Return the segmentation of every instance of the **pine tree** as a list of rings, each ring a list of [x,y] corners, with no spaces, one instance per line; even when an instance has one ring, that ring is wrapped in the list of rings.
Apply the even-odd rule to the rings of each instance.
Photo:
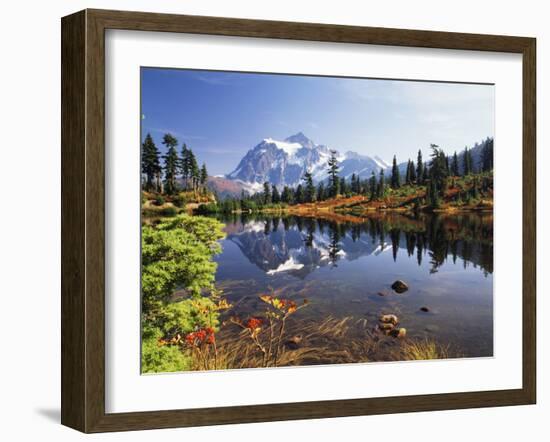
[[[426,183],[429,178],[429,168],[427,162],[425,162],[423,166],[423,170],[422,181],[424,183]]]
[[[429,206],[433,208],[439,208],[440,206],[440,200],[436,183],[433,179],[430,179],[427,188],[427,197]]]
[[[432,158],[430,172],[430,191],[434,191],[440,196],[444,196],[448,185],[447,181],[448,177],[447,158],[444,152],[436,144],[431,144],[432,153],[430,158]]]
[[[359,176],[354,173],[353,172],[351,179],[351,192],[355,194],[360,194],[361,192],[361,184]]]
[[[459,176],[459,172],[458,157],[456,150],[453,155],[453,158],[451,164],[451,175],[454,176]]]
[[[417,159],[416,174],[418,182],[421,184],[424,182],[424,168],[421,150],[419,148]]]
[[[189,179],[191,180],[191,184],[193,191],[197,191],[196,190],[200,181],[200,170],[195,156],[192,150],[188,149],[187,153],[189,168]]]
[[[310,203],[315,201],[316,197],[315,193],[317,192],[313,183],[313,177],[312,173],[308,172],[305,172],[303,179],[304,183],[305,201]]]
[[[282,202],[289,204],[292,204],[293,200],[293,193],[289,186],[284,186],[283,191],[281,197]]]
[[[393,189],[398,189],[401,185],[400,175],[399,170],[397,164],[396,156],[394,154],[392,168],[392,172],[390,184]]]
[[[341,177],[339,181],[340,194],[346,195],[349,194],[350,190],[350,186],[349,185],[346,181],[345,177]]]
[[[188,188],[189,172],[189,160],[188,151],[186,143],[183,143],[182,146],[180,162],[180,171],[184,185],[185,190],[186,189]]]
[[[303,203],[305,200],[305,193],[302,185],[300,184],[299,184],[296,189],[294,193],[294,199],[295,203]]]
[[[155,178],[160,175],[161,170],[159,158],[159,152],[150,134],[148,132],[142,145],[141,162],[141,168],[142,172],[145,176],[146,181],[145,184],[145,189],[149,191],[153,189]]]
[[[410,160],[408,160],[406,168],[405,182],[407,185],[411,184],[411,179],[410,174],[411,164]]]
[[[176,193],[176,177],[180,162],[176,148],[178,142],[176,138],[168,133],[164,135],[162,143],[166,146],[167,152],[164,156],[164,165],[165,187],[166,193],[171,194]]]
[[[376,193],[377,195],[377,199],[383,198],[385,194],[385,183],[384,170],[382,169],[381,168],[379,176],[379,180]]]
[[[410,162],[410,177],[411,183],[409,184],[413,184],[416,183],[417,179],[415,165],[414,167],[414,163],[411,159]]]
[[[463,175],[466,176],[470,175],[472,172],[472,163],[471,154],[468,148],[469,147],[465,147],[463,157]]]
[[[330,193],[332,197],[336,197],[340,192],[340,181],[338,175],[339,171],[339,167],[337,159],[337,151],[331,149],[330,153],[330,157],[328,161],[328,169],[329,179]]]
[[[493,168],[493,146],[494,142],[492,138],[487,138],[483,146],[481,154],[481,162],[480,167],[483,172],[490,172]]]
[[[267,205],[272,203],[271,187],[270,184],[268,182],[264,182],[263,189],[264,187],[263,194],[263,204]]]
[[[200,184],[204,191],[205,188],[206,190],[206,186],[208,179],[208,173],[205,162],[203,164],[200,171]]]
[[[323,201],[327,198],[325,186],[323,181],[322,181],[318,184],[317,191],[317,200],[319,201]]]
[[[281,202],[281,197],[278,188],[274,185],[272,185],[272,192],[271,190],[272,198],[272,202],[275,204],[277,204]]]
[[[375,199],[376,199],[377,195],[377,191],[376,193],[377,188],[376,181],[376,177],[374,172],[373,170],[370,178],[369,181],[369,190],[370,196],[369,196],[371,201]]]

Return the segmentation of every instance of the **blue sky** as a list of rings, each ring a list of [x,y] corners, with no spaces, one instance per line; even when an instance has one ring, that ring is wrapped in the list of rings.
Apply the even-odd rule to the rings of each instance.
[[[170,133],[193,149],[200,163],[206,162],[212,175],[229,173],[235,168],[244,154],[265,138],[282,139],[301,131],[318,144],[324,144],[344,152],[350,150],[370,156],[377,155],[389,162],[395,153],[399,162],[415,157],[420,147],[427,156],[430,143],[438,144],[450,154],[494,134],[494,85],[484,85],[283,75],[240,73],[154,68],[142,68],[142,139],[149,131],[160,149],[163,133]]]

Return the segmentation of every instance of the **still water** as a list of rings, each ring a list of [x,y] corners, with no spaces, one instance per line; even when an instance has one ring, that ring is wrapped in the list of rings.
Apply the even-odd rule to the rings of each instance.
[[[234,313],[241,316],[257,314],[263,306],[258,296],[269,292],[299,301],[306,297],[310,305],[296,314],[295,330],[299,330],[301,320],[322,322],[326,317],[353,318],[350,325],[363,318],[374,327],[380,314],[390,313],[398,315],[401,326],[407,328],[407,336],[414,338],[428,338],[457,349],[463,357],[493,356],[493,214],[427,215],[409,216],[396,213],[375,214],[368,218],[345,216],[316,217],[235,215],[221,220],[225,225],[226,238],[221,242],[223,252],[215,258],[218,264],[216,283],[234,305]],[[398,278],[410,287],[405,293],[399,294],[390,288]]]

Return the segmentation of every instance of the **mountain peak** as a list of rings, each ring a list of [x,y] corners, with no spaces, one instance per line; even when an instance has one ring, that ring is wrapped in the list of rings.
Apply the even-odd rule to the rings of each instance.
[[[290,136],[285,139],[285,142],[290,143],[297,143],[305,147],[311,148],[315,147],[315,143],[310,139],[302,132],[301,131],[291,136]]]

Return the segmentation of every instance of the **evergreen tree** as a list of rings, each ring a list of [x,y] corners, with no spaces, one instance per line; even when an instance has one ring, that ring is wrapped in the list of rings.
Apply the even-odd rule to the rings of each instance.
[[[200,184],[203,189],[206,189],[206,187],[208,179],[208,173],[205,162],[203,164],[200,171]]]
[[[410,162],[410,177],[411,183],[409,184],[413,184],[416,183],[417,179],[416,173],[416,169],[413,161],[411,159]]]
[[[337,159],[337,151],[331,149],[330,153],[330,157],[328,161],[328,169],[329,179],[330,193],[332,197],[336,197],[340,192],[340,181],[338,175],[339,171],[339,167]]]
[[[453,155],[453,157],[451,165],[451,175],[454,176],[459,176],[459,172],[458,157],[456,150]]]
[[[277,204],[281,202],[281,197],[278,188],[274,185],[272,185],[272,202],[275,204]]]
[[[318,184],[317,191],[317,200],[322,201],[323,201],[327,198],[325,186],[323,181],[322,181]]]
[[[346,181],[345,177],[342,177],[341,176],[339,185],[340,189],[340,194],[346,195],[350,193],[350,187],[348,183]]]
[[[436,192],[440,196],[444,196],[447,189],[447,183],[448,173],[446,156],[442,149],[439,149],[439,145],[431,144],[432,153],[430,158],[432,158],[430,172],[430,192]]]
[[[153,189],[155,178],[159,177],[161,170],[159,158],[159,152],[150,134],[148,132],[142,145],[141,162],[141,168],[142,172],[145,176],[145,189],[149,191]]]
[[[429,178],[429,168],[427,163],[425,162],[423,166],[423,170],[422,181],[424,183],[426,183]]]
[[[381,168],[379,176],[379,180],[376,193],[377,195],[377,199],[383,198],[385,194],[385,183],[384,170],[382,169]]]
[[[264,187],[263,194],[263,204],[267,205],[272,203],[271,187],[270,184],[268,182],[264,182],[263,189]]]
[[[392,172],[390,184],[393,189],[396,189],[400,187],[401,183],[399,170],[397,164],[396,156],[394,154],[392,168]]]
[[[313,183],[313,177],[312,173],[308,172],[305,172],[303,179],[304,183],[305,201],[306,202],[310,203],[315,201],[316,197],[316,191],[315,187]]]
[[[370,199],[371,201],[377,198],[377,192],[376,177],[374,172],[373,170],[370,178],[369,181],[369,187]]]
[[[189,178],[191,181],[191,185],[194,192],[196,190],[200,181],[200,170],[195,156],[192,150],[188,148],[187,153],[189,168]]]
[[[472,172],[472,161],[471,154],[468,148],[469,147],[465,147],[463,157],[463,175],[466,176],[470,175]]]
[[[182,148],[180,162],[180,171],[184,185],[185,189],[189,188],[190,169],[189,154],[186,143],[182,143]]]
[[[439,208],[440,206],[440,200],[438,191],[437,186],[435,180],[431,179],[430,178],[427,188],[427,197],[429,206],[433,208]]]
[[[305,192],[303,187],[302,184],[299,184],[296,189],[294,193],[294,199],[295,203],[303,203],[305,200]]]
[[[164,135],[162,143],[166,146],[167,152],[164,156],[164,166],[165,188],[166,193],[171,194],[175,193],[177,189],[176,186],[176,177],[180,162],[176,148],[178,142],[176,138],[168,133]]]
[[[351,192],[356,194],[360,194],[361,192],[361,185],[359,176],[354,173],[353,172],[351,179]]]
[[[423,183],[424,181],[424,168],[421,150],[419,148],[417,159],[416,173],[417,179],[419,183]]]
[[[492,138],[487,138],[483,146],[481,154],[481,161],[480,167],[483,172],[488,172],[493,170],[493,146],[494,142]]]
[[[292,204],[293,200],[293,193],[290,187],[288,186],[284,186],[283,191],[281,197],[282,202],[289,204]]]

